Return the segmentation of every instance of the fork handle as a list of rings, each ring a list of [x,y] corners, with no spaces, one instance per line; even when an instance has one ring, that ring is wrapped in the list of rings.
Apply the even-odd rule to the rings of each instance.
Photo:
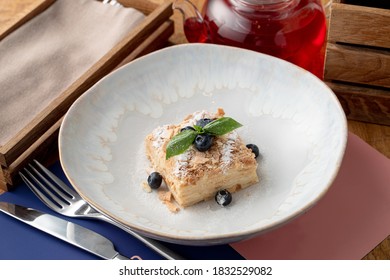
[[[153,250],[160,255],[169,260],[184,260],[186,259],[176,253],[159,242],[159,241],[149,238],[140,235],[121,223],[114,220],[108,217],[103,214],[98,218],[109,223],[123,230],[142,242],[148,247]]]

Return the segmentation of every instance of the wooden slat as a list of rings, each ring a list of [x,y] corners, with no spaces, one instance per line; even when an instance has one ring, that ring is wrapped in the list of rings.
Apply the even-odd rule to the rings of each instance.
[[[390,51],[369,49],[356,46],[348,46],[329,43],[327,47],[327,51],[325,67],[325,78],[328,80],[336,80],[383,87],[390,88]]]
[[[4,181],[1,181],[0,179],[0,194],[4,193],[6,191],[11,189],[12,187],[11,185]],[[0,173],[2,172],[0,169]]]
[[[15,30],[23,24],[43,11],[52,4],[56,0],[27,0],[23,1],[0,1],[0,40]],[[12,17],[8,16],[12,13]]]
[[[387,125],[390,125],[390,90],[384,89],[375,89],[367,87],[354,86],[335,82],[327,82],[328,86],[334,91],[340,101],[341,104],[348,119],[374,123],[379,123]]]
[[[8,168],[2,167],[2,172],[6,183],[3,190],[7,191],[8,190],[19,181],[18,172],[30,162],[34,159],[38,160],[46,165],[47,162],[51,162],[55,159],[58,159],[58,150],[57,146],[58,140],[58,135],[59,129],[62,121],[62,117],[50,128],[33,144],[29,148],[25,150],[23,154],[14,161]]]
[[[18,173],[25,165],[34,159],[38,159],[43,163],[48,160],[58,160],[57,138],[61,120],[59,120],[32,145],[20,156],[6,168],[0,166],[0,190],[7,191],[11,189],[18,181],[19,178]],[[116,67],[119,67],[139,57],[162,47],[166,44],[169,37],[173,32],[173,22],[169,20],[162,24],[127,57]]]
[[[1,166],[0,167],[0,182],[4,182],[5,182],[5,178],[3,170]],[[1,183],[0,184],[0,190],[1,188]]]
[[[330,24],[325,65],[325,80],[337,95],[349,120],[354,120],[386,125],[390,125],[390,10],[348,4],[342,3],[333,3]]]
[[[148,15],[145,20],[118,44],[112,49],[66,90],[47,107],[41,112],[24,128],[18,133],[8,142],[0,148],[0,164],[7,167],[13,162],[33,143],[50,127],[59,119],[62,117],[74,101],[84,92],[113,69],[145,40],[162,24],[172,15],[171,1],[161,5]]]
[[[118,0],[116,1],[120,3],[124,6],[127,7],[131,7],[137,9],[137,10],[142,12],[146,15],[148,15],[156,9],[159,5],[155,3],[150,1],[140,0]]]
[[[165,47],[167,44],[168,38],[173,34],[174,30],[174,21],[168,20],[158,27],[156,31],[152,34],[135,50],[119,64],[116,68],[118,68],[122,66],[139,57]]]
[[[371,8],[354,5],[340,4],[334,3],[332,6],[332,13],[329,32],[329,41],[334,42],[344,42],[354,44],[369,46],[373,46],[385,48],[390,48],[390,10],[375,8]]]

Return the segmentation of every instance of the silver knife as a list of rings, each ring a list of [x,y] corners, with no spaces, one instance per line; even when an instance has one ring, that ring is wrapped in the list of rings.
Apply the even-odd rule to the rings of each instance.
[[[0,210],[6,214],[47,233],[71,244],[96,255],[104,259],[127,260],[130,259],[120,254],[116,251],[112,242],[105,237],[93,231],[81,226],[49,214],[38,211],[31,208],[27,208],[22,206],[4,202],[0,202]]]

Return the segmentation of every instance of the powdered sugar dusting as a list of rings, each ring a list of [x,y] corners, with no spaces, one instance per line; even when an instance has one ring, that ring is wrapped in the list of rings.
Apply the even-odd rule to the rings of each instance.
[[[157,149],[159,149],[163,144],[166,140],[166,139],[170,137],[170,133],[168,129],[169,129],[169,125],[165,125],[163,126],[157,127],[153,132],[153,140],[152,145]]]
[[[192,150],[190,149],[187,150],[187,151],[177,156],[176,157],[176,163],[175,167],[174,174],[176,177],[181,178],[185,177],[187,174],[187,168],[189,164],[189,160],[190,160],[192,156],[191,155]]]
[[[200,111],[197,111],[192,114],[188,116],[186,122],[183,123],[183,126],[191,126],[195,125],[198,120],[205,118],[209,118],[211,117],[210,113],[204,110]]]
[[[221,168],[223,172],[225,172],[232,161],[233,155],[232,153],[236,142],[238,137],[238,133],[235,131],[231,132],[225,136],[228,140],[222,145],[221,152]]]
[[[178,178],[185,178],[188,174],[191,163],[189,162],[193,159],[195,151],[193,147],[190,147],[187,151],[179,155],[175,156],[175,168],[172,174]],[[221,157],[222,168],[227,169],[231,162],[233,154],[232,153],[236,139],[238,138],[238,134],[234,131],[222,137],[228,141],[221,146],[221,150],[219,150]],[[197,111],[187,116],[180,126],[182,127],[189,126],[194,126],[198,120],[206,118],[213,118],[216,116],[205,110],[201,111]],[[160,147],[163,142],[165,137],[164,132],[167,126],[155,129],[154,136],[155,141],[152,146],[156,146]]]
[[[175,166],[174,175],[179,178],[184,178],[187,174],[187,169],[189,165],[189,162],[192,157],[193,152],[191,147],[187,151],[177,156],[176,157],[176,162]],[[200,111],[197,111],[188,116],[184,122],[182,124],[183,127],[188,126],[194,126],[198,120],[205,118],[210,118],[210,113],[204,110]]]

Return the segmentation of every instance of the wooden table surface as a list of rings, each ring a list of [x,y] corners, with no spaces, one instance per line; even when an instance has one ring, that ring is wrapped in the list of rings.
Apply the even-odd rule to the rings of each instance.
[[[357,135],[370,145],[387,157],[390,158],[390,126],[387,126],[372,124],[349,120],[348,123],[349,131]],[[0,3],[0,27],[13,21],[18,17],[24,14],[24,11],[38,2],[42,2],[42,0],[14,0],[12,1],[5,1]],[[368,254],[366,255],[364,259],[390,259],[390,236],[389,236],[384,240]],[[175,23],[175,32],[171,37],[169,41],[173,44],[181,44],[187,42],[184,35],[182,25],[182,15],[176,10],[172,18]],[[205,0],[191,0],[199,9],[204,5]],[[171,0],[149,0],[158,4],[168,1],[173,1]],[[1,33],[1,27],[0,29],[0,35]]]

